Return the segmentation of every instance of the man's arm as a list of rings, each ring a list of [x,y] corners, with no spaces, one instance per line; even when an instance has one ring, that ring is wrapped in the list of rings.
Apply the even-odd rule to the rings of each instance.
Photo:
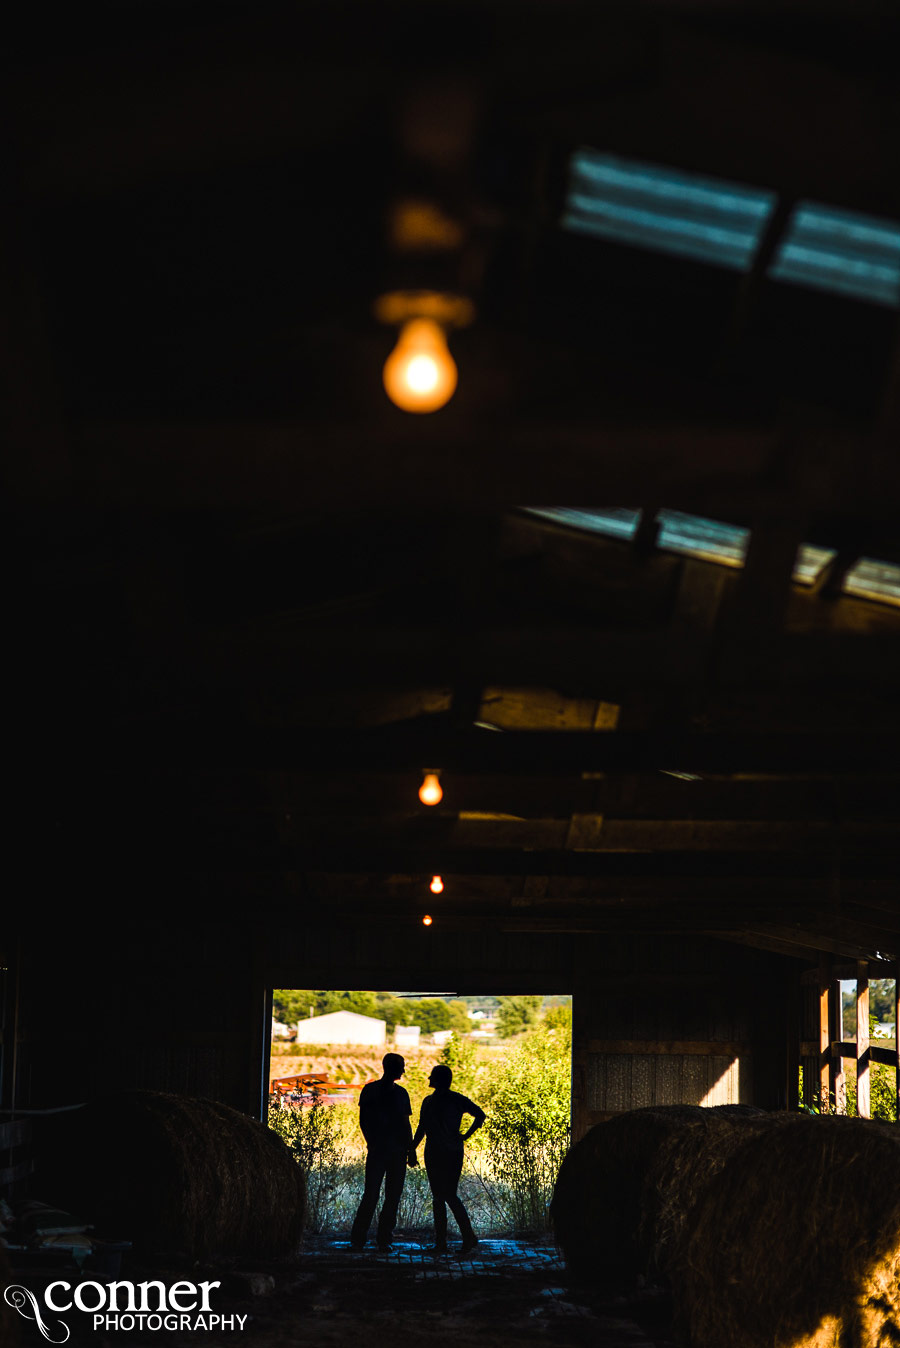
[[[412,1168],[418,1166],[418,1162],[416,1150],[422,1129],[420,1109],[420,1123],[415,1137],[413,1137],[411,1125],[411,1117],[412,1109],[409,1105],[410,1112],[407,1122],[407,1126],[409,1137],[407,1161],[408,1166]]]
[[[367,1145],[369,1144],[372,1128],[373,1105],[370,1098],[366,1097],[366,1088],[364,1087],[360,1094],[359,1101],[359,1115],[360,1127]]]

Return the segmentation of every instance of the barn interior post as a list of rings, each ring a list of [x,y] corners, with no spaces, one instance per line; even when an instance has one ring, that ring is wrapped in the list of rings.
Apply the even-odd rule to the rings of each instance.
[[[860,959],[857,963],[857,983],[856,1000],[857,1022],[857,1112],[859,1117],[871,1118],[870,1100],[869,1003],[868,962]]]
[[[841,1045],[843,1040],[843,1011],[841,979],[833,979],[831,986],[832,993],[831,1002],[831,1037],[832,1049],[830,1059],[830,1090],[836,1112],[842,1114],[846,1113],[846,1086]]]
[[[589,1126],[586,1073],[587,1069],[587,1054],[585,1046],[588,1038],[587,1008],[589,1003],[589,990],[586,980],[580,979],[573,990],[572,1005],[571,1105],[571,1140],[573,1144],[584,1135]]]
[[[14,1113],[17,1105],[17,1085],[20,993],[21,971],[21,944],[18,935],[11,935],[8,942],[0,951],[0,957],[5,965],[0,980],[0,1109]]]
[[[831,958],[823,954],[819,961],[819,1108],[824,1112],[827,1107],[832,1088],[831,1047],[831,1030],[829,1010],[831,983]]]
[[[793,976],[789,991],[786,1021],[787,1031],[787,1068],[788,1072],[787,1091],[787,1108],[794,1111],[801,1109],[800,1076],[802,1022],[802,991],[798,977]]]
[[[894,1018],[895,1070],[895,1094],[896,1118],[900,1122],[900,959],[894,962],[894,997],[893,1014]]]
[[[252,1111],[263,1121],[267,1119],[268,1101],[268,1086],[270,1075],[272,1020],[273,1020],[273,989],[263,984],[261,988],[255,969],[253,982],[254,1002],[258,1008],[262,1005],[262,1023],[256,1022],[254,1040],[257,1050],[253,1055],[253,1061],[251,1066],[250,1099]]]

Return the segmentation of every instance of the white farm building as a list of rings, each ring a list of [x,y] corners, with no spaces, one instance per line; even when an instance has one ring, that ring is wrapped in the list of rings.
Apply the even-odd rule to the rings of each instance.
[[[297,1043],[364,1045],[382,1046],[386,1041],[386,1021],[345,1010],[299,1020],[297,1024]]]

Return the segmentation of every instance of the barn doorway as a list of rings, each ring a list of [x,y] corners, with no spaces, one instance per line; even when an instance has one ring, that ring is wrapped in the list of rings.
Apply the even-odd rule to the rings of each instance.
[[[272,992],[272,1026],[267,1084],[269,1125],[283,1138],[308,1176],[308,1230],[313,1234],[336,1234],[349,1229],[364,1187],[365,1143],[358,1124],[358,1095],[364,1084],[381,1076],[384,1053],[400,1052],[406,1064],[401,1083],[409,1093],[415,1130],[432,1067],[441,1062],[453,1070],[453,1087],[486,1111],[486,1123],[468,1142],[459,1190],[477,1234],[546,1233],[552,1185],[571,1136],[571,996],[567,994],[458,993],[445,991],[329,991],[279,988]],[[432,1221],[430,1192],[419,1148],[419,1168],[407,1170],[397,1230],[429,1236]]]

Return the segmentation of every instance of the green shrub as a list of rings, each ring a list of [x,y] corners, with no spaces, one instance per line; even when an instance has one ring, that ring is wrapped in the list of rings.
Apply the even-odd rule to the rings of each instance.
[[[338,1191],[344,1181],[349,1155],[345,1111],[339,1106],[325,1105],[319,1097],[308,1107],[282,1109],[270,1096],[268,1115],[268,1126],[282,1138],[305,1173],[307,1195],[306,1228],[317,1234],[328,1227],[331,1210]]]
[[[897,1113],[895,1089],[895,1068],[876,1063],[870,1066],[870,1110],[872,1118],[897,1123]],[[840,1112],[850,1116],[857,1116],[857,1091],[856,1082],[852,1074],[845,1075],[844,1098],[844,1107],[839,1110],[832,1094],[823,1104],[818,1091],[813,1093],[811,1105],[804,1106],[807,1112],[817,1114],[834,1114]],[[800,1073],[800,1098],[803,1099],[803,1070],[801,1066]]]
[[[473,1157],[485,1182],[497,1183],[504,1197],[510,1225],[517,1230],[545,1230],[548,1224],[548,1206],[558,1170],[569,1144],[571,1088],[570,1037],[566,1030],[541,1028],[524,1036],[514,1050],[490,1070],[481,1102],[488,1116],[484,1128],[472,1138]]]

